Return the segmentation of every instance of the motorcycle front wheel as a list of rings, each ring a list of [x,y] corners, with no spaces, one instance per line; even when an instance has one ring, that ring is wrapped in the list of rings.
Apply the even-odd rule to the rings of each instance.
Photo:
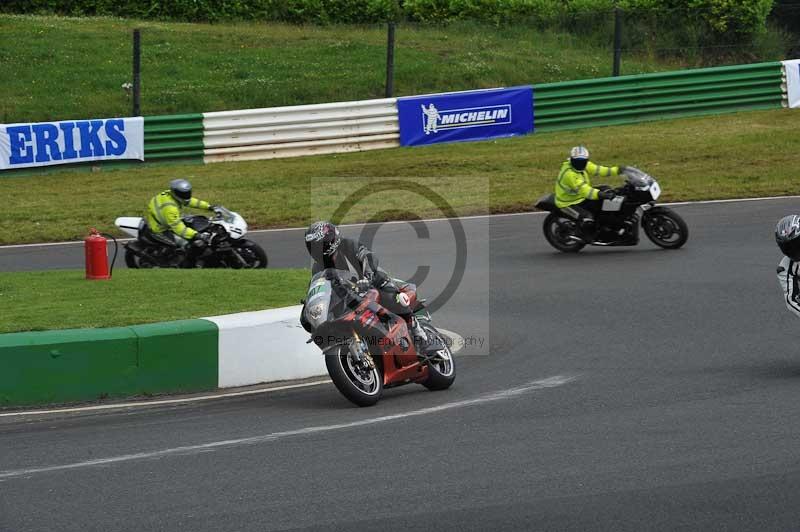
[[[560,214],[552,212],[544,219],[543,229],[544,235],[550,245],[561,252],[570,253],[574,253],[580,251],[585,245],[585,243],[568,238],[577,230],[576,222]]]
[[[351,346],[345,345],[337,346],[325,355],[326,366],[331,379],[338,390],[349,400],[360,407],[371,406],[379,401],[383,392],[383,376],[373,360],[371,366],[361,363],[354,351],[355,347],[353,342]],[[363,349],[367,347],[361,339]]]
[[[421,383],[428,389],[434,391],[447,389],[452,385],[456,378],[455,363],[450,346],[441,333],[439,333],[432,325],[424,324],[422,326],[434,346],[437,350],[437,354],[428,361],[428,379]]]
[[[668,208],[664,207],[654,207],[644,213],[641,223],[646,234],[651,241],[658,246],[667,249],[677,249],[684,245],[688,239],[688,226],[680,215]]]

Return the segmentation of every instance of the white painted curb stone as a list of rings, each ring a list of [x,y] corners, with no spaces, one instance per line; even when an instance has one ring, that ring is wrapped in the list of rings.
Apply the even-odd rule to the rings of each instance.
[[[297,306],[203,318],[215,323],[219,329],[219,388],[244,386],[267,382],[308,378],[327,374],[324,358],[315,344],[305,344],[310,336],[300,325],[299,318],[302,306]]]

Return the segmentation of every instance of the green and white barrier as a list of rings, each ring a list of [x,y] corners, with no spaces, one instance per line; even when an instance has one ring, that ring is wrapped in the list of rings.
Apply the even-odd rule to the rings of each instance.
[[[299,324],[300,306],[198,319],[103,329],[81,329],[3,334],[0,340],[0,407],[87,401],[106,398],[166,393],[192,392],[317,376],[326,374],[323,357],[314,344],[306,344],[308,335]]]
[[[396,98],[271,108],[203,113],[204,163],[244,160],[254,160],[381,149],[399,146],[399,132]]]
[[[270,108],[145,117],[143,124],[144,162],[173,161],[205,163],[290,157],[399,147],[400,133],[396,98]],[[797,60],[792,60],[562,82],[534,85],[534,131],[541,132],[762,109],[800,106],[800,67]],[[60,131],[54,124],[44,124],[34,136],[54,152]],[[16,153],[9,142],[0,135],[0,153]],[[76,139],[81,126],[101,121],[79,121],[70,131]],[[16,146],[25,140],[25,132],[16,132]],[[16,170],[0,166],[1,176]],[[70,162],[62,158],[47,164]]]
[[[800,60],[796,59],[795,60],[783,61],[783,69],[784,85],[786,96],[786,106],[790,108],[800,108]]]
[[[324,359],[317,345],[305,343],[310,336],[298,323],[302,305],[255,312],[249,312],[206,318],[218,327],[218,387],[223,388],[249,385],[264,382],[299,379],[326,374]]]

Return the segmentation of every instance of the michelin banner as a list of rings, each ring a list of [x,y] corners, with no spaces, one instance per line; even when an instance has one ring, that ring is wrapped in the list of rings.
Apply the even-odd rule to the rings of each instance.
[[[528,134],[533,131],[533,89],[530,85],[510,88],[470,91],[398,98],[397,102],[400,128],[400,145],[405,146],[423,145],[436,143],[479,140]]]
[[[136,159],[144,161],[144,148],[143,117],[134,118],[102,119],[36,123],[0,124],[0,170],[106,160]]]
[[[787,61],[783,61],[784,72],[786,77],[788,104],[789,108],[800,108],[800,60],[791,60]]]

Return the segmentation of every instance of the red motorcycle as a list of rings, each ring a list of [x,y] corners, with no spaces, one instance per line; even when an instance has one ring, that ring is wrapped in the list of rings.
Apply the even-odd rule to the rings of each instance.
[[[399,296],[407,299],[432,348],[425,357],[418,352],[405,320],[380,305],[380,292],[374,288],[362,293],[358,292],[351,272],[330,268],[316,273],[310,283],[303,312],[304,319],[313,331],[311,340],[321,349],[326,358],[326,366],[333,383],[344,396],[359,406],[371,406],[378,402],[384,389],[411,383],[418,383],[431,390],[442,390],[451,386],[455,379],[454,359],[448,342],[435,328],[423,301],[417,301],[416,286],[410,283],[398,283]]]

